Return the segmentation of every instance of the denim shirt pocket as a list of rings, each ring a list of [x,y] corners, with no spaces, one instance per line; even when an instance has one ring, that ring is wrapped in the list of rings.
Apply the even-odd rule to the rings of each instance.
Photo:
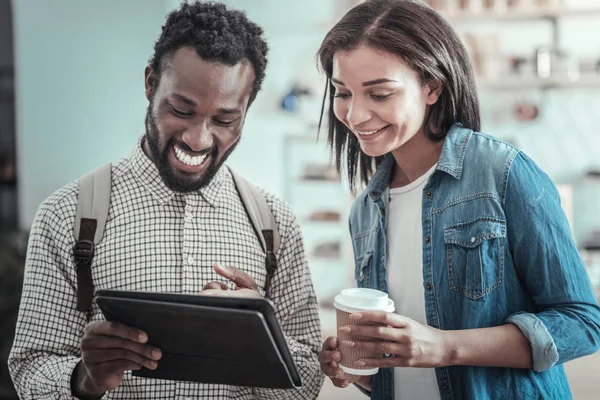
[[[444,239],[446,248],[448,275],[450,289],[461,293],[469,299],[481,299],[503,283],[505,249],[506,227],[505,221],[494,218],[482,218],[474,221],[458,224],[444,229]]]

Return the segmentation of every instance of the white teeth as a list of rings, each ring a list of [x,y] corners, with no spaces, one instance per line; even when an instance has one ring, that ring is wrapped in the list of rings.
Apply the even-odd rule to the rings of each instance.
[[[180,149],[176,146],[174,147],[175,151],[176,157],[182,162],[187,165],[192,166],[197,166],[201,164],[203,162],[207,155],[198,156],[192,157],[185,153]]]
[[[355,131],[359,134],[365,136],[372,135],[382,130],[383,129],[377,129],[379,130],[367,131]]]

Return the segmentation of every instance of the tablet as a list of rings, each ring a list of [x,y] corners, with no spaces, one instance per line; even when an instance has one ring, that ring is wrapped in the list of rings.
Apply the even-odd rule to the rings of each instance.
[[[301,381],[286,341],[275,315],[272,301],[262,298],[237,298],[195,295],[111,290],[99,290],[96,294],[96,302],[107,320],[120,322],[148,333],[148,343],[161,349],[163,356],[154,370],[144,368],[132,372],[133,376],[161,379],[268,388],[293,388],[301,386]]]

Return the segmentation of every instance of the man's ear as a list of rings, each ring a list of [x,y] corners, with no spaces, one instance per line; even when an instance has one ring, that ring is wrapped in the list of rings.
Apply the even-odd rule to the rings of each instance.
[[[156,75],[154,73],[150,66],[145,67],[145,76],[144,80],[145,86],[145,95],[148,101],[151,101],[153,95],[155,91],[158,84],[158,80]]]
[[[443,87],[442,83],[438,79],[434,79],[427,83],[426,86],[427,93],[426,96],[426,102],[428,105],[432,105],[436,103],[441,95],[442,91],[443,91]]]

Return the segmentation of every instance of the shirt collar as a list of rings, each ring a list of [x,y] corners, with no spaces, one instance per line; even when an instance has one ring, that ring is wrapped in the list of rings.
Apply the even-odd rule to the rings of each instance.
[[[461,179],[464,157],[468,143],[472,135],[473,131],[463,127],[461,123],[456,123],[451,127],[446,136],[444,143],[436,169],[447,173],[457,179]],[[385,156],[370,180],[367,186],[369,196],[374,200],[378,200],[389,186],[394,170],[395,164],[395,160],[392,154],[388,152]]]
[[[144,141],[144,134],[138,140],[137,145],[129,156],[129,160],[133,173],[137,178],[162,205],[168,202],[172,197],[184,195],[187,201],[200,196],[214,208],[218,207],[219,198],[222,192],[223,185],[230,176],[228,169],[223,165],[207,185],[196,191],[183,194],[172,190],[164,183],[156,165],[144,152],[142,148]]]

